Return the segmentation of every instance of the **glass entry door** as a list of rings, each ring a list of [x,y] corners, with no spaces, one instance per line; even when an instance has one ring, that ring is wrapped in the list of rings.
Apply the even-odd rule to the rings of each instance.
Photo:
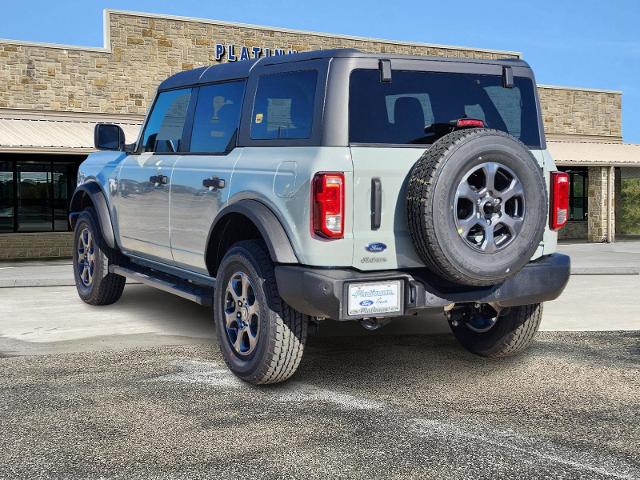
[[[70,201],[76,186],[77,168],[76,164],[56,162],[52,165],[53,209],[53,226],[55,231],[69,231],[69,222],[68,218]]]
[[[17,232],[36,232],[51,231],[53,226],[51,162],[18,162],[17,167]]]

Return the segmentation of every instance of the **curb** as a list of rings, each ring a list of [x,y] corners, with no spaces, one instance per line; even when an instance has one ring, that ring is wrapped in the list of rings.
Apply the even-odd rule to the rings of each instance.
[[[36,280],[0,280],[0,289],[5,288],[14,288],[37,287],[52,287],[75,286],[75,282],[72,280],[48,279],[38,279]],[[140,282],[131,281],[127,281],[127,284],[140,284]]]
[[[576,268],[572,267],[571,270],[571,275],[640,275],[640,269],[636,267],[580,267]]]
[[[34,280],[28,279],[30,280],[0,280],[0,288],[8,288],[31,287],[38,287],[61,286],[75,286],[75,281],[70,281],[55,279],[38,279]]]

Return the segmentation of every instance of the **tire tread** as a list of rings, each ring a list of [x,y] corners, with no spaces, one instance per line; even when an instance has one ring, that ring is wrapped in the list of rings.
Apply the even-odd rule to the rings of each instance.
[[[248,240],[239,242],[233,247],[241,247],[248,251],[257,264],[259,274],[263,276],[265,293],[269,307],[275,312],[275,341],[269,343],[269,349],[262,365],[248,377],[241,377],[246,381],[253,384],[270,384],[283,382],[291,377],[297,369],[302,359],[308,331],[309,316],[296,311],[282,300],[278,293],[273,264],[262,241]],[[232,370],[232,365],[225,359],[227,366]]]
[[[82,223],[86,223],[89,227],[94,237],[95,247],[100,260],[95,263],[99,269],[94,274],[95,282],[91,291],[85,294],[81,291],[76,274],[74,273],[79,295],[84,302],[91,305],[98,306],[110,305],[118,301],[122,295],[126,282],[126,278],[108,271],[108,267],[110,261],[104,250],[104,245],[97,225],[95,212],[91,208],[87,208],[80,216],[77,221],[74,236],[74,256],[76,253],[78,231]],[[75,268],[75,256],[74,258],[74,270]]]
[[[517,355],[527,348],[534,338],[539,328],[542,318],[543,309],[542,304],[532,304],[512,307],[498,319],[498,323],[488,332],[478,333],[469,329],[462,321],[455,326],[451,325],[454,335],[463,347],[471,352],[487,358],[501,358]]]

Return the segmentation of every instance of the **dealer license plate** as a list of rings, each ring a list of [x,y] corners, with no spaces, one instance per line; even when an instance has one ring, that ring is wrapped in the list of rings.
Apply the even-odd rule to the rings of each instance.
[[[382,314],[400,312],[401,308],[400,304],[401,282],[397,280],[392,281],[362,284],[360,283],[350,284],[348,290],[348,314],[351,316],[374,316],[378,314]]]

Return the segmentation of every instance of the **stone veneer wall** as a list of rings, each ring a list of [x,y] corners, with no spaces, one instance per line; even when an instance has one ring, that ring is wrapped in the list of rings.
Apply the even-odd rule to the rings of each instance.
[[[399,42],[370,40],[267,28],[115,12],[109,12],[106,26],[110,51],[82,48],[57,48],[3,41],[0,48],[0,108],[132,114],[144,114],[158,84],[168,76],[182,70],[215,63],[215,43],[290,49],[302,51],[343,47],[352,47],[366,51],[456,57],[493,58],[515,57],[513,53],[442,47]],[[546,131],[550,134],[570,134],[621,137],[621,95],[613,93],[542,87],[540,93]]]
[[[215,63],[215,43],[290,49],[301,51],[342,47],[352,47],[371,52],[390,52],[423,55],[486,58],[506,57],[515,55],[460,48],[446,48],[397,42],[368,41],[344,37],[282,31],[274,29],[192,21],[110,12],[108,26],[111,52],[76,48],[68,49],[14,43],[0,42],[0,108],[144,114],[158,84],[171,74],[196,67]]]
[[[49,233],[12,233],[0,235],[0,261],[6,260],[48,258],[65,257],[71,257],[73,249],[73,236],[71,232],[51,232]]]
[[[569,221],[564,228],[559,231],[559,240],[587,240],[588,236],[588,221]]]
[[[589,167],[588,172],[588,240],[591,242],[604,242],[607,240],[608,228],[608,167]],[[615,210],[610,214],[615,215]]]
[[[622,135],[621,98],[621,93],[549,87],[541,86],[538,90],[540,98],[545,134],[550,135],[561,135],[596,136],[615,137],[611,140],[621,140]]]

